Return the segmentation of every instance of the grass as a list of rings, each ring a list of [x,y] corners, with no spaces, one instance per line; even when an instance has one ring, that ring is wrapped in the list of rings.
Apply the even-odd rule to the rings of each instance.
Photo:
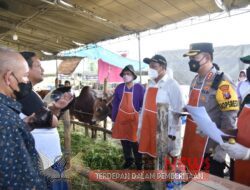
[[[115,141],[109,138],[107,141],[103,141],[100,137],[96,139],[91,139],[90,137],[86,137],[84,133],[80,132],[72,131],[71,136],[71,145],[72,153],[71,158],[75,157],[77,154],[81,156],[79,157],[81,164],[85,167],[89,168],[92,170],[120,170],[123,162],[123,156],[121,146]],[[104,187],[90,182],[85,178],[77,175],[73,175],[70,180],[72,189],[82,190],[97,189],[104,189]],[[64,143],[63,129],[63,125],[64,124],[60,123],[58,130],[60,135],[62,148]],[[75,127],[79,129],[83,127],[77,126]]]

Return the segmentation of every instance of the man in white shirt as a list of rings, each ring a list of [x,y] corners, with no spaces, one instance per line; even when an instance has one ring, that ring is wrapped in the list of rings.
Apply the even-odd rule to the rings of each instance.
[[[152,160],[144,165],[144,169],[153,169],[153,159],[158,157],[157,148],[157,138],[159,131],[157,131],[157,103],[168,104],[169,108],[168,113],[168,125],[163,130],[163,136],[164,140],[163,145],[166,155],[168,153],[173,157],[179,156],[181,151],[181,123],[179,115],[175,112],[180,112],[184,106],[184,102],[180,87],[176,80],[175,80],[167,74],[167,61],[162,55],[156,55],[151,58],[145,58],[143,61],[149,65],[149,73],[150,80],[144,97],[144,101],[141,116],[141,120],[139,123],[139,130],[140,128],[139,137],[140,140],[139,145],[139,152],[144,153],[146,157],[150,157],[146,160]],[[156,169],[163,169],[159,168],[156,164]]]
[[[41,156],[43,163],[45,169],[53,165],[62,154],[59,135],[57,128],[57,118],[55,117],[59,115],[61,109],[67,106],[72,99],[72,95],[69,93],[65,93],[58,101],[53,103],[49,108],[52,113],[53,121],[51,125],[50,124],[37,127],[31,131],[35,141],[35,145],[36,149]],[[43,69],[41,65],[39,57],[33,52],[21,52],[21,54],[27,62],[29,67],[29,75],[28,77],[33,86],[43,81]],[[35,112],[36,114],[45,108],[44,104],[40,96],[36,92],[32,90],[28,95],[21,99],[16,100],[22,104],[22,113],[27,116],[31,116]],[[42,158],[47,158],[45,159]]]

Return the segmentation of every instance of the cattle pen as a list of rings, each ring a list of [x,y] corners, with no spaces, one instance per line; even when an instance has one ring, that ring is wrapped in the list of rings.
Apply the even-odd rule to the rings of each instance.
[[[67,162],[70,169],[65,172],[67,177],[67,173],[76,173],[78,177],[76,177],[82,181],[88,180],[84,183],[87,189],[93,189],[91,188],[96,185],[102,188],[100,189],[113,190],[131,190],[131,187],[127,186],[127,184],[116,182],[111,180],[105,181],[92,181],[90,175],[91,177],[92,172],[89,168],[84,165],[79,164],[79,162],[75,160],[77,156],[74,151],[75,141],[80,141],[75,139],[74,138],[74,134],[81,134],[81,138],[85,139],[91,139],[94,141],[101,136],[96,136],[98,131],[103,133],[103,137],[101,141],[102,144],[109,143],[107,139],[108,139],[107,135],[111,135],[112,131],[107,129],[107,119],[103,121],[103,125],[99,124],[92,125],[82,122],[75,120],[70,120],[69,112],[65,112],[62,118],[62,122],[64,127],[64,130],[62,134],[63,138],[65,158]],[[69,177],[69,184],[74,187],[76,182]],[[82,130],[80,132],[76,129],[80,129],[84,129],[84,133]],[[81,144],[77,144],[77,145],[80,150]],[[89,134],[89,130],[91,130],[91,135]],[[69,156],[67,156],[67,153],[70,153]],[[80,162],[82,164],[82,158]],[[98,162],[102,162],[101,160]]]
[[[85,128],[85,136],[89,136],[89,128],[91,131],[91,136],[92,138],[96,138],[97,137],[97,133],[98,131],[103,132],[103,139],[105,142],[107,138],[107,134],[112,134],[112,131],[107,129],[107,120],[105,119],[103,123],[103,127],[99,124],[95,124],[93,125],[86,123],[75,120],[71,120],[70,122],[73,126],[73,130],[75,129],[75,125],[78,125]]]
[[[98,123],[90,125],[92,124],[90,124],[74,120],[72,120],[69,122],[73,125],[73,129],[75,129],[75,124],[76,124],[85,128],[85,136],[89,136],[89,128],[91,131],[91,136],[92,138],[96,138],[97,137],[97,133],[98,131],[103,132],[103,138],[105,142],[107,138],[107,134],[112,134],[112,131],[107,129],[107,117],[103,122],[103,127]],[[107,94],[107,79],[104,80],[104,85],[103,94]]]
[[[92,183],[90,179],[90,173],[91,171],[87,168],[74,162],[74,157],[72,154],[72,150],[74,147],[73,148],[71,144],[72,138],[72,133],[77,131],[76,130],[76,126],[82,128],[84,128],[85,134],[84,134],[86,138],[91,137],[91,139],[97,139],[97,132],[99,132],[103,133],[103,141],[107,143],[107,135],[111,135],[112,131],[108,129],[107,128],[108,123],[107,118],[103,120],[102,124],[98,123],[94,124],[90,124],[73,119],[70,119],[70,115],[69,111],[67,111],[62,115],[62,120],[64,128],[64,134],[63,132],[64,140],[64,152],[66,153],[70,153],[70,157],[65,156],[66,160],[69,164],[70,168],[68,172],[75,173],[80,177],[82,177]],[[121,190],[119,189],[126,190],[131,190],[130,188],[123,184],[121,184],[111,180],[110,180],[106,182],[98,181],[93,182],[93,183],[98,184],[103,188],[101,189]],[[107,85],[104,85],[104,92],[105,94],[107,88],[106,87]],[[89,134],[89,130],[91,130],[91,135]],[[107,84],[106,81],[104,82]]]

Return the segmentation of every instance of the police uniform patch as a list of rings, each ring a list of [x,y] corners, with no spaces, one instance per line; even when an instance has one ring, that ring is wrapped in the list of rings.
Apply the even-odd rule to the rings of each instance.
[[[236,92],[232,86],[229,81],[222,81],[219,86],[217,91],[216,92],[216,99],[219,105],[221,111],[226,111],[239,110],[239,106],[238,97]]]
[[[211,80],[213,76],[213,72],[209,72],[207,76],[207,80]]]
[[[212,82],[207,82],[206,84],[210,86],[211,88]]]
[[[231,95],[229,91],[229,85],[223,85],[218,88],[222,91],[222,93],[224,98],[226,99],[230,99],[231,97]]]
[[[206,96],[201,96],[201,100],[202,102],[206,102]]]
[[[204,86],[204,88],[203,89],[207,91],[210,89],[210,86]]]
[[[209,91],[207,90],[202,89],[202,91],[201,89],[202,94],[209,94]]]

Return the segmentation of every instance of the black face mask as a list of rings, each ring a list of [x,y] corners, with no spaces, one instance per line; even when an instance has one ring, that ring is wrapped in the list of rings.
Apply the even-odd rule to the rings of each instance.
[[[249,66],[246,70],[246,72],[247,80],[250,81],[250,68]]]
[[[199,70],[201,66],[200,63],[204,58],[205,56],[204,57],[199,60],[201,61],[197,61],[193,59],[192,59],[188,62],[190,70],[190,71],[195,72],[197,73]],[[202,65],[206,64],[207,63],[203,63]]]
[[[188,62],[190,70],[190,71],[194,72],[198,72],[198,71],[200,67],[199,61],[197,61],[193,59],[192,59]]]
[[[16,97],[16,100],[18,100],[22,99],[30,93],[32,89],[32,85],[31,82],[23,83],[24,82],[19,82],[15,75],[13,74],[14,77],[18,83],[19,91],[15,91],[17,90],[12,89]]]

